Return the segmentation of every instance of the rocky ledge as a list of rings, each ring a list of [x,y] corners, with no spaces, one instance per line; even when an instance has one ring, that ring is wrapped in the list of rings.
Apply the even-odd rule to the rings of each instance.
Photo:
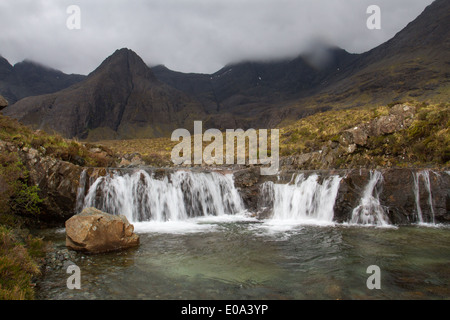
[[[391,224],[402,225],[420,222],[419,217],[425,222],[450,223],[450,171],[426,169],[378,169],[382,176],[376,185],[376,195],[379,199],[380,204],[384,209]],[[261,201],[262,192],[261,187],[264,183],[270,181],[276,184],[285,184],[292,183],[294,175],[303,174],[307,177],[316,173],[322,181],[333,175],[337,175],[341,177],[339,188],[334,207],[334,221],[339,223],[350,222],[354,208],[358,206],[369,182],[371,175],[376,170],[362,169],[338,170],[315,170],[303,171],[297,170],[285,171],[275,176],[260,176],[257,168],[236,171],[234,175],[236,185],[249,211],[257,213],[260,218],[269,218],[272,213],[271,208],[264,210]]]

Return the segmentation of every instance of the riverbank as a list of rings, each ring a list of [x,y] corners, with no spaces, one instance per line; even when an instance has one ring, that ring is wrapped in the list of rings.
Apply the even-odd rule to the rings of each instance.
[[[280,154],[281,174],[264,180],[254,172],[259,166],[247,165],[221,168],[222,173],[234,172],[233,180],[245,207],[261,219],[271,217],[274,207],[263,209],[260,197],[263,184],[274,194],[282,181],[287,185],[286,191],[296,191],[288,189],[302,188],[302,183],[315,183],[316,190],[326,189],[324,183],[341,169],[347,173],[339,175],[340,185],[333,208],[336,212],[334,219],[340,223],[351,221],[355,209],[363,205],[364,192],[373,180],[372,172],[381,172],[384,178],[374,182],[372,192],[366,197],[379,196],[375,208],[383,209],[391,224],[409,224],[433,222],[449,222],[448,198],[449,142],[449,104],[406,103],[367,109],[355,109],[320,113],[297,121],[281,128]],[[146,171],[149,166],[156,166],[152,180],[159,181],[169,178],[171,172],[187,170],[187,167],[173,167],[170,163],[170,149],[176,143],[167,138],[146,140],[114,141],[92,144],[64,139],[60,136],[33,130],[0,114],[0,223],[2,227],[2,248],[5,261],[14,261],[11,265],[19,268],[17,281],[2,285],[5,298],[20,299],[33,299],[33,280],[38,274],[39,265],[50,270],[61,269],[74,258],[69,251],[61,248],[50,249],[47,259],[41,260],[45,250],[40,249],[38,259],[34,261],[34,246],[42,240],[36,238],[18,240],[11,235],[22,231],[17,226],[40,228],[62,226],[67,219],[76,214],[81,188],[85,193],[80,197],[83,201],[91,185],[99,178],[111,174],[117,169],[133,172],[140,169]],[[220,205],[201,203],[200,207],[191,207],[192,211],[207,207],[214,211]],[[193,171],[216,171],[215,166],[197,167]],[[319,172],[326,172],[325,176],[318,174],[315,181],[309,179]],[[2,272],[8,272],[10,264],[6,264]],[[295,173],[297,182],[289,184]],[[180,184],[180,188],[187,188],[185,182]],[[269,199],[266,204],[274,206]]]

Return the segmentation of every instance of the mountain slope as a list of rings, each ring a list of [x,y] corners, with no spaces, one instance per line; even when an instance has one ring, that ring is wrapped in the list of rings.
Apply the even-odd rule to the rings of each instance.
[[[359,55],[346,67],[350,70],[345,72],[339,77],[329,81],[329,85],[323,88],[315,95],[292,103],[284,112],[294,117],[301,106],[308,105],[312,111],[317,107],[344,108],[372,105],[380,105],[387,104],[393,101],[407,100],[430,101],[439,103],[448,101],[450,97],[450,1],[444,0],[436,0],[424,10],[424,12],[397,34],[392,39],[368,52]]]
[[[6,59],[0,56],[0,93],[12,104],[25,97],[56,92],[83,80],[85,76],[73,74],[69,75],[57,70],[52,69],[41,65],[37,63],[25,60],[12,66]]]
[[[267,128],[284,126],[311,114],[332,109],[364,108],[390,104],[394,101],[409,100],[425,101],[435,103],[447,102],[450,97],[450,0],[435,0],[424,12],[389,41],[364,54],[352,54],[338,48],[317,47],[308,54],[304,54],[292,59],[262,62],[243,62],[230,65],[213,74],[184,74],[159,66],[150,69],[134,52],[124,49],[117,51],[83,81],[57,93],[24,99],[5,109],[5,113],[35,127],[60,132],[66,136],[88,139],[142,138],[168,136],[176,128],[192,128],[194,120],[204,120],[204,128]],[[11,73],[11,66],[0,59],[0,75]]]
[[[138,56],[133,51],[122,48],[109,57],[93,72],[83,81],[56,93],[33,97],[28,97],[5,109],[4,114],[18,119],[22,122],[47,131],[56,131],[67,137],[77,137],[83,139],[108,139],[138,137],[152,137],[166,135],[176,128],[183,127],[189,128],[193,126],[192,116],[204,117],[202,106],[184,94],[158,81],[152,72]]]
[[[350,54],[343,50],[335,48],[319,48],[308,55],[301,55],[294,59],[274,62],[248,62],[228,66],[211,75],[185,74],[174,72],[160,66],[153,68],[155,74],[160,80],[194,96],[202,102],[210,112],[228,113],[245,126],[263,127],[280,125],[317,112],[331,109],[381,105],[400,100],[411,100],[445,102],[450,98],[450,0],[437,0],[425,9],[423,13],[389,41],[364,54]],[[319,67],[311,61],[325,53],[329,61]]]
[[[267,107],[307,95],[311,95],[315,88],[321,85],[323,79],[333,74],[335,70],[342,68],[352,62],[355,56],[339,48],[320,48],[322,54],[326,53],[327,59],[320,65],[315,64],[307,55],[301,55],[295,58],[276,61],[258,62],[245,62],[229,65],[211,75],[201,74],[185,74],[172,71],[163,66],[157,66],[152,69],[156,76],[162,81],[178,89],[194,96],[202,102],[207,110],[212,113],[230,112],[236,116],[252,117],[255,112],[263,110]]]

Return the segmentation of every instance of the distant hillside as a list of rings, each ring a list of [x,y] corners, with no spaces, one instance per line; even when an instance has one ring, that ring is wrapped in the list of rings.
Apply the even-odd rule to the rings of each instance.
[[[0,56],[0,94],[4,96],[8,101],[10,105],[25,97],[39,95],[56,92],[61,90],[83,80],[86,76],[78,75],[68,75],[60,71],[52,69],[30,61],[25,61],[18,63],[13,66],[4,58]]]
[[[114,139],[122,139],[134,137],[148,137],[168,135],[173,130],[180,127],[192,127],[194,120],[205,116],[201,105],[187,95],[157,80],[153,73],[133,51],[122,48],[109,57],[93,72],[83,81],[56,93],[33,97],[28,97],[5,109],[4,114],[18,119],[25,124],[29,124],[36,128],[59,132],[64,136],[92,140],[109,138]]]
[[[331,109],[382,105],[395,101],[408,100],[433,101],[438,103],[449,101],[450,94],[450,0],[437,0],[425,9],[423,13],[389,41],[364,54],[351,54],[339,48],[319,48],[320,54],[326,54],[327,60],[325,64],[320,66],[312,63],[311,55],[301,55],[293,59],[274,62],[247,62],[228,66],[211,75],[184,74],[171,71],[161,66],[153,68],[155,75],[161,80],[179,89],[196,97],[205,104],[210,113],[231,114],[237,123],[247,127],[272,127],[286,124],[313,113]],[[317,50],[312,57],[317,58]]]
[[[255,111],[264,110],[265,107],[276,105],[299,97],[311,95],[317,87],[322,85],[324,80],[333,76],[336,70],[350,64],[357,57],[341,49],[324,47],[320,49],[327,58],[323,65],[316,65],[309,60],[309,55],[301,55],[293,59],[287,59],[278,61],[258,62],[244,62],[227,66],[212,75],[194,74],[185,74],[172,71],[162,66],[151,68],[156,76],[161,80],[178,89],[197,97],[205,106],[210,113],[217,113],[230,112],[236,116],[253,117]]]

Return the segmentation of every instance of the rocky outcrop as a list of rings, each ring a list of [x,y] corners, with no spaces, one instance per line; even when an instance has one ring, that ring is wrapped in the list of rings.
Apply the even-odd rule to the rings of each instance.
[[[249,169],[239,170],[234,173],[234,182],[236,187],[239,191],[244,203],[245,207],[254,209],[253,212],[255,212],[258,205],[258,200],[259,186],[263,177],[260,174],[260,169],[255,167]]]
[[[410,127],[415,118],[416,112],[416,108],[407,104],[397,104],[390,109],[387,115],[377,117],[370,121],[358,124],[357,126],[339,133],[339,137],[316,146],[316,150],[310,152],[297,155],[284,157],[280,159],[280,166],[285,170],[306,170],[343,168],[364,167],[374,167],[372,161],[374,161],[373,156],[368,156],[366,152],[372,148],[373,141],[381,137],[400,132]],[[386,167],[392,165],[386,160]]]
[[[17,153],[28,172],[28,184],[39,186],[39,196],[44,202],[40,204],[41,208],[38,218],[41,223],[51,226],[64,224],[62,223],[75,214],[77,192],[80,176],[83,168],[65,161],[55,159],[44,155],[42,151],[28,147],[19,147],[12,143],[0,141],[0,152],[12,152]]]
[[[378,117],[374,120],[343,132],[340,139],[340,142],[344,147],[353,145],[364,146],[366,145],[369,137],[376,137],[393,133],[404,129],[408,127],[412,124],[415,113],[415,108],[412,106],[404,104],[398,104],[390,109],[389,115]]]
[[[108,214],[100,211],[94,208],[85,208],[83,212],[67,220],[65,224],[66,228],[66,246],[74,250],[92,253],[100,253],[120,250],[133,247],[139,245],[139,236],[134,233],[134,226],[129,223],[125,216],[121,215],[120,216]]]
[[[129,168],[142,166],[146,165],[142,158],[142,156],[138,153],[133,153],[131,154],[126,154],[119,158],[118,161],[118,167],[121,168]]]
[[[8,106],[8,102],[4,97],[0,95],[0,110],[1,110],[7,107]]]

